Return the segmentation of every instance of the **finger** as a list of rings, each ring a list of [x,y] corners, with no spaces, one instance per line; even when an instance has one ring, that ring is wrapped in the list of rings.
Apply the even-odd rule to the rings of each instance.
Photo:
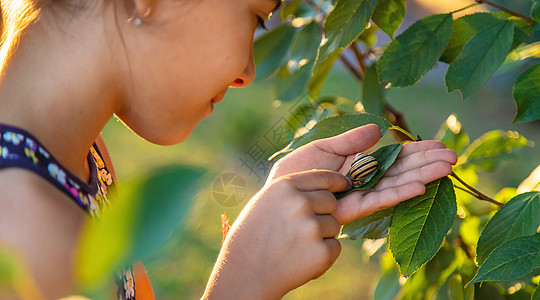
[[[320,227],[320,231],[322,238],[327,238],[336,237],[339,233],[340,229],[340,225],[336,218],[333,216],[328,214],[326,215],[316,215],[315,217]]]
[[[327,259],[327,263],[326,267],[322,273],[317,275],[315,278],[317,278],[321,276],[328,269],[332,266],[339,256],[341,251],[341,245],[339,241],[335,238],[328,238],[323,240],[324,243],[327,248],[329,253]]]
[[[296,189],[301,191],[305,191],[326,190],[332,192],[338,192],[346,190],[351,187],[350,179],[337,172],[328,170],[312,170],[308,171],[287,175],[284,177],[293,184]]]
[[[312,205],[312,209],[315,214],[330,214],[334,212],[337,207],[337,200],[333,193],[326,190],[319,190],[317,191],[304,192],[304,195],[308,198]]]
[[[449,163],[453,165],[457,162],[457,156],[455,152],[449,149],[435,149],[413,153],[409,155],[402,158],[397,159],[390,169],[389,168],[385,175],[395,176],[401,173],[440,161]]]
[[[418,168],[413,169],[397,175],[395,176],[385,176],[379,181],[375,187],[375,190],[378,191],[388,188],[392,187],[399,186],[412,182],[418,181],[426,184],[431,182],[439,178],[449,175],[452,171],[452,166],[447,162],[438,161],[434,163]]]
[[[380,191],[364,192],[354,192],[341,199],[336,210],[333,214],[340,224],[345,224],[366,216],[378,211],[394,206],[399,203],[425,193],[425,185],[420,182],[411,182],[404,185],[385,189]]]
[[[329,138],[318,140],[312,143],[315,146],[322,150],[322,151],[331,153],[342,156],[346,156],[367,150],[377,143],[380,138],[380,130],[378,126],[374,124],[369,124],[348,131],[342,134]]]
[[[399,158],[408,156],[409,155],[418,152],[436,149],[444,149],[447,147],[442,142],[434,140],[426,140],[424,141],[416,142],[412,142],[404,144],[402,150],[400,151]]]

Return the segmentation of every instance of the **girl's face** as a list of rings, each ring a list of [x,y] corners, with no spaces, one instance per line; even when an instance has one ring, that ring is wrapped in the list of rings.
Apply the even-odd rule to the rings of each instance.
[[[253,59],[253,38],[260,19],[264,20],[279,5],[279,0],[157,0],[148,18],[143,18],[142,25],[124,24],[122,30],[127,58],[123,91],[126,91],[117,111],[117,116],[121,119],[133,130],[147,140],[160,144],[172,144],[180,142],[187,138],[197,123],[212,112],[216,103],[221,101],[229,87],[242,87],[251,84],[255,74]]]

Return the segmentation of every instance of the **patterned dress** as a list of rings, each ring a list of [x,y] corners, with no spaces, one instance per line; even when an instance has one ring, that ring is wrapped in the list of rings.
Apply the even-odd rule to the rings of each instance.
[[[87,157],[91,173],[89,184],[74,175],[60,164],[34,136],[24,130],[8,125],[0,124],[0,169],[14,167],[27,169],[44,178],[71,198],[92,217],[99,217],[104,209],[111,207],[110,199],[116,196],[116,188],[111,175],[96,144],[91,147]],[[116,279],[118,299],[124,300],[136,300],[135,285],[132,266],[126,266],[124,270],[119,272]]]

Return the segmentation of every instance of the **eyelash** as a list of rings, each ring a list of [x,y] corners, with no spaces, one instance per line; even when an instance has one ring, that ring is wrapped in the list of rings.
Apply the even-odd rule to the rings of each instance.
[[[258,27],[259,29],[268,30],[265,23],[264,19],[258,16],[257,15]]]

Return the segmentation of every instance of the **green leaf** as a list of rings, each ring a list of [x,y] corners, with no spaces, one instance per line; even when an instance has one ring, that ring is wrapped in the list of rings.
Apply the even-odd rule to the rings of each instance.
[[[24,275],[24,268],[21,262],[21,258],[16,254],[15,250],[7,247],[3,245],[0,245],[0,291],[6,287],[12,287],[21,281]]]
[[[264,79],[272,74],[282,66],[286,61],[288,51],[292,41],[296,32],[295,28],[287,24],[284,24],[275,28],[257,39],[254,44],[254,59],[257,71],[256,74],[256,80],[260,80]]]
[[[533,295],[532,296],[531,300],[540,300],[540,288],[537,287],[535,290]]]
[[[472,280],[467,285],[478,282],[489,281],[503,281],[515,279],[529,274],[540,267],[540,235],[536,234],[528,236],[520,237],[507,241],[494,250],[480,267]]]
[[[346,115],[335,116],[324,118],[314,125],[312,129],[306,133],[294,139],[288,146],[274,154],[271,159],[279,155],[289,152],[310,142],[320,139],[331,137],[361,126],[373,123],[379,126],[382,137],[392,125],[388,120],[379,117],[371,114],[344,114]]]
[[[192,201],[195,195],[199,190],[199,181],[204,174],[205,170],[190,167],[173,165],[159,169],[152,173],[145,182],[141,185],[137,195],[139,204],[136,212],[137,218],[133,228],[133,248],[132,257],[142,257],[161,246],[165,243],[170,235],[178,226],[185,217],[191,207]]]
[[[491,13],[494,17],[498,19],[503,21],[510,20],[514,23],[514,34],[511,49],[514,49],[524,42],[529,36],[531,31],[537,26],[536,22],[530,22],[524,19],[516,17],[508,13],[500,11],[502,12],[495,12]]]
[[[311,22],[300,29],[295,36],[290,49],[290,59],[288,63],[288,67],[291,72],[298,70],[301,66],[306,65],[309,63],[313,63],[316,58],[317,54],[318,47],[322,38],[319,26],[316,22]]]
[[[457,212],[457,205],[452,183],[449,178],[445,177],[427,184],[425,195],[418,196],[401,203],[394,207],[389,233],[388,243],[391,251],[399,266],[401,274],[406,275],[411,275],[436,254],[444,238],[448,231],[452,226]]]
[[[521,74],[516,81],[513,88],[513,96],[515,100],[517,108],[516,116],[512,123],[521,122],[526,122],[540,119],[540,62],[539,64],[534,65]]]
[[[386,49],[377,64],[379,75],[381,81],[388,81],[395,86],[408,86],[413,84],[422,78],[430,69],[434,67],[447,44],[452,30],[452,18],[451,14],[441,14],[426,17],[416,22],[391,42]]]
[[[516,196],[503,206],[488,222],[482,231],[477,246],[477,262],[481,266],[493,250],[506,241],[519,237],[530,235],[535,233],[540,224],[540,192],[530,192]]]
[[[513,21],[509,20],[499,22],[483,31],[479,32],[468,41],[458,57],[450,65],[445,78],[447,89],[450,92],[458,88],[465,99],[480,89],[503,63],[509,51],[513,41],[514,25]]]
[[[458,274],[453,274],[449,279],[448,292],[450,299],[455,300],[464,300],[464,291],[462,283],[462,279],[460,275]]]
[[[306,94],[307,89],[307,85],[309,81],[311,76],[314,63],[313,61],[301,66],[301,68],[291,73],[286,72],[284,76],[282,73],[276,81],[276,85],[277,99],[278,99],[284,102],[293,100]]]
[[[399,292],[401,290],[401,286],[399,282],[400,275],[398,270],[395,266],[385,272],[379,281],[376,288],[374,292],[374,300],[393,300]]]
[[[378,0],[373,12],[372,16],[372,20],[386,33],[392,38],[395,32],[399,27],[402,21],[405,14],[406,8],[406,0]]]
[[[360,35],[358,38],[358,41],[362,41],[365,45],[366,47],[373,48],[377,43],[377,34],[379,30],[379,27],[374,24],[371,24],[373,25],[367,27]]]
[[[324,84],[336,61],[341,55],[341,50],[336,50],[329,56],[325,60],[325,61],[316,65],[308,88],[310,97],[317,98]]]
[[[463,16],[455,20],[454,23],[451,37],[447,46],[440,59],[440,60],[449,64],[457,58],[465,45],[474,35],[496,25],[499,21],[505,21],[511,19],[514,23],[514,35],[511,49],[515,48],[524,42],[532,28],[532,25],[526,21],[521,19],[512,18],[512,16],[504,12],[486,13],[482,12]]]
[[[292,17],[296,16],[296,12],[297,12],[299,7],[302,2],[302,0],[293,0],[289,2],[283,2],[283,4],[281,8],[280,9],[280,16],[282,21],[283,21],[287,20],[291,15]]]
[[[290,59],[287,64],[287,70],[286,75],[280,76],[277,80],[277,98],[282,101],[289,101],[297,98],[305,94],[307,90],[307,85],[311,77],[318,47],[321,39],[321,35],[319,27],[315,22],[312,22],[301,28],[295,37],[291,45],[290,53]]]
[[[384,209],[362,218],[344,225],[343,226],[339,238],[345,238],[354,240],[359,239],[365,238],[370,239],[380,239],[386,237],[388,234],[388,228],[390,224],[390,217],[392,213],[392,209]]]
[[[534,21],[540,22],[540,1],[538,0],[533,0],[533,4],[531,10],[531,16]]]
[[[124,263],[143,256],[158,247],[162,246],[174,229],[178,228],[180,222],[191,205],[191,200],[197,190],[197,182],[203,174],[202,170],[179,166],[170,166],[155,171],[138,184],[131,185],[130,189],[125,185],[122,191],[122,196],[114,202],[114,207],[105,212],[100,219],[92,219],[85,225],[77,251],[76,271],[79,282],[84,286],[90,287],[98,285],[108,280],[108,276]]]
[[[475,14],[466,15],[455,20],[454,21],[451,35],[448,44],[446,48],[441,56],[440,60],[449,64],[457,58],[465,45],[472,37],[480,31],[487,29],[496,24],[498,20],[488,13],[473,13]]]
[[[365,184],[359,187],[354,187],[348,191],[335,193],[334,194],[338,199],[342,198],[354,191],[366,190],[371,188],[377,184],[379,180],[383,177],[385,172],[390,168],[397,158],[402,148],[402,144],[392,144],[380,148],[374,152],[369,155],[373,156],[378,162],[377,168],[374,172],[368,175],[365,180]]]
[[[362,92],[363,94],[362,101],[365,111],[384,118],[385,116],[385,106],[384,87],[379,83],[377,71],[376,64],[372,64],[368,69],[365,75],[363,84],[363,88]]]
[[[465,167],[469,165],[473,165],[487,171],[492,171],[499,167],[503,163],[511,159],[515,158],[516,154],[524,147],[530,145],[526,138],[515,132],[509,131],[495,130],[486,133],[474,141],[465,149],[464,153],[460,158],[461,163],[460,167]]]
[[[333,10],[328,15],[325,21],[323,43],[319,49],[317,61],[317,65],[322,63],[336,50],[345,48],[357,39],[368,23],[377,0],[338,0]]]

